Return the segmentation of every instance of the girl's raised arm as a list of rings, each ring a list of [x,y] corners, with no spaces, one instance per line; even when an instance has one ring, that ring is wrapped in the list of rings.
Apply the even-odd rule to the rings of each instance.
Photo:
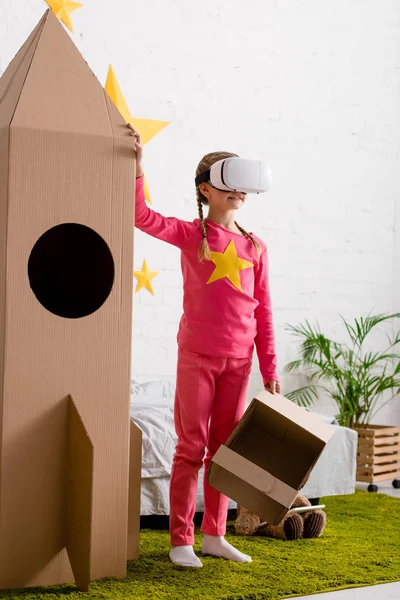
[[[196,225],[192,222],[188,222],[172,217],[166,217],[149,208],[145,201],[144,188],[144,176],[142,175],[136,179],[135,221],[135,226],[142,231],[152,236],[181,248],[189,241],[196,231]]]
[[[131,124],[127,124],[131,134],[135,139],[136,161],[137,172],[136,185],[135,216],[135,226],[139,229],[152,236],[181,248],[189,241],[196,231],[196,227],[194,223],[183,221],[174,217],[166,217],[150,209],[146,204],[144,191],[143,158],[143,151],[140,134]]]

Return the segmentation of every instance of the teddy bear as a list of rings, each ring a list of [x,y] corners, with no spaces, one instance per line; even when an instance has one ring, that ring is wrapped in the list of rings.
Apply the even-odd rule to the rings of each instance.
[[[275,526],[261,520],[257,515],[238,505],[237,518],[235,522],[235,530],[237,535],[261,535],[268,536],[285,540],[295,540],[302,537],[307,538],[315,538],[321,536],[325,527],[326,521],[326,513],[321,509],[313,509],[308,512],[300,513],[290,510],[279,524]],[[290,508],[311,506],[310,501],[303,496],[298,495]]]

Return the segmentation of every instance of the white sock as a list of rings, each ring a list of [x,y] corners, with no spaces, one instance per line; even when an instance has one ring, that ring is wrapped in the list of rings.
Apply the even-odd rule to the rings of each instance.
[[[193,567],[203,567],[202,563],[195,553],[194,554],[193,546],[189,545],[183,545],[181,546],[172,547],[169,554],[170,559],[174,564],[182,566]]]
[[[252,562],[251,557],[242,553],[226,541],[223,536],[212,536],[204,533],[202,548],[203,554],[207,554],[219,557],[221,557],[241,563]]]

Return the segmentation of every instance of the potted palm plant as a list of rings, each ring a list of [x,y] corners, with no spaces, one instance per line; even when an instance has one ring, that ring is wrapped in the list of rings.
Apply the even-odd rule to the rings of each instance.
[[[324,335],[318,324],[314,327],[307,321],[297,326],[289,325],[287,329],[295,336],[301,340],[300,358],[289,363],[284,370],[289,373],[298,373],[307,376],[307,384],[286,394],[288,398],[302,406],[309,407],[318,397],[319,391],[323,391],[333,399],[337,407],[337,420],[340,425],[353,428],[358,432],[357,480],[369,482],[368,491],[378,491],[377,482],[394,477],[393,483],[394,487],[400,487],[400,455],[400,427],[393,427],[370,424],[381,407],[395,398],[400,393],[400,330],[393,336],[387,336],[387,343],[382,350],[373,352],[366,349],[366,340],[372,330],[382,323],[395,320],[400,317],[398,313],[365,317],[349,322],[341,318],[349,340],[342,342],[337,342]],[[382,403],[383,395],[389,393],[389,397]]]

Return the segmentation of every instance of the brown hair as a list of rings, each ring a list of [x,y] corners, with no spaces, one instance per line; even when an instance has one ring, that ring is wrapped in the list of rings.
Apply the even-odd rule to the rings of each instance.
[[[207,198],[203,195],[198,187],[196,187],[196,197],[198,208],[198,212],[201,224],[202,234],[203,238],[199,250],[199,257],[200,261],[207,260],[211,260],[211,255],[207,237],[207,229],[203,211],[203,206],[208,204]],[[196,177],[207,170],[216,162],[225,158],[236,157],[239,155],[227,152],[214,152],[205,155],[198,164],[196,171]],[[235,224],[241,233],[251,241],[259,254],[261,254],[261,247],[251,234],[244,230],[235,220]]]

